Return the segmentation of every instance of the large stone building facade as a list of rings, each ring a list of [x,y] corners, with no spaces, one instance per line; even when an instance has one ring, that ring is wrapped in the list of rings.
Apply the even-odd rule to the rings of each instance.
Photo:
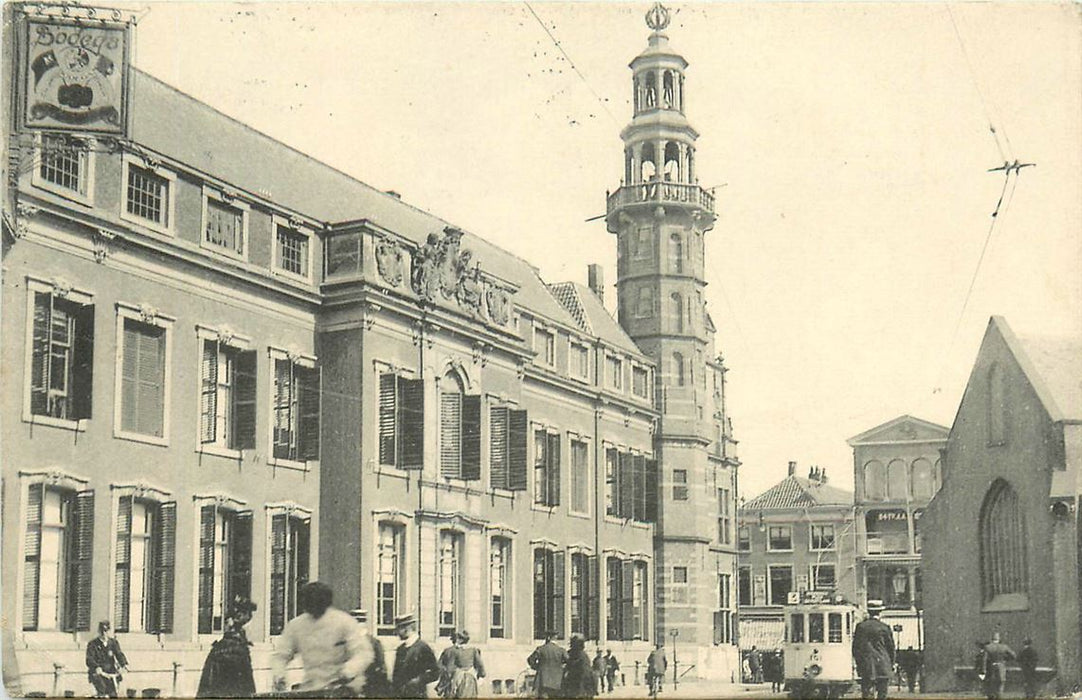
[[[943,486],[923,517],[926,538],[922,559],[924,573],[927,686],[937,692],[963,688],[971,679],[974,643],[1000,631],[1004,642],[1017,651],[1029,636],[1038,654],[1042,680],[1054,679],[1044,692],[1068,693],[1082,682],[1082,648],[1079,623],[1080,586],[1078,502],[1082,464],[1082,337],[1031,337],[1016,335],[1002,317],[991,317],[946,445]],[[1013,684],[1020,680],[1014,670],[1008,680]]]
[[[656,557],[660,606],[658,633],[673,643],[694,648],[698,675],[730,679],[739,676],[733,586],[737,569],[733,535],[739,464],[724,398],[726,369],[715,351],[715,327],[705,305],[705,238],[716,220],[714,194],[698,184],[695,143],[699,135],[685,116],[685,59],[672,49],[664,31],[669,21],[668,12],[658,4],[646,16],[652,30],[647,48],[631,61],[634,117],[620,134],[624,144],[624,170],[621,187],[607,196],[607,226],[617,237],[619,323],[656,366],[660,421],[654,445],[660,463]]]
[[[922,649],[924,644],[922,613],[923,607],[921,557],[923,545],[922,515],[942,483],[942,451],[946,446],[948,431],[946,427],[910,416],[903,415],[848,439],[854,459],[855,515],[857,546],[856,555],[859,601],[880,600],[885,605],[882,620],[897,629],[896,641],[901,648]]]
[[[269,686],[267,660],[306,580],[330,582],[339,608],[368,610],[368,627],[390,645],[393,616],[415,610],[424,637],[443,647],[451,630],[465,628],[486,651],[486,694],[511,691],[536,640],[550,629],[564,640],[574,632],[630,661],[642,657],[660,636],[695,651],[698,673],[728,676],[735,667],[734,611],[736,461],[724,403],[724,366],[713,355],[713,327],[702,303],[704,233],[713,221],[713,201],[691,178],[694,131],[637,124],[682,121],[683,64],[654,32],[650,49],[634,63],[642,103],[629,134],[670,136],[682,167],[672,179],[632,177],[610,200],[610,228],[620,233],[619,324],[604,308],[601,270],[591,269],[591,285],[544,283],[534,267],[485,240],[297,152],[134,69],[129,78],[132,131],[124,139],[21,130],[4,100],[9,162],[16,166],[4,202],[3,407],[3,609],[14,623],[4,630],[26,691],[88,691],[82,654],[97,619],[112,619],[134,664],[127,685],[192,695],[209,645],[219,636],[230,599],[249,595],[260,607],[249,629],[259,690]],[[679,296],[680,304],[640,316],[628,311],[647,281],[655,300]],[[651,251],[632,255],[630,220],[650,223]],[[5,21],[23,20],[9,4]]]

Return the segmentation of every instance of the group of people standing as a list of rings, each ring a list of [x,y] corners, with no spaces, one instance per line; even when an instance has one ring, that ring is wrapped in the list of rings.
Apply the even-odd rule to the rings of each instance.
[[[761,683],[770,682],[772,692],[777,692],[781,690],[784,684],[784,657],[781,649],[767,650],[758,650],[757,645],[753,645],[750,651],[746,652],[742,666],[743,675],[749,683]]]
[[[1016,660],[1021,671],[1025,695],[1027,699],[1037,697],[1038,684],[1036,671],[1038,660],[1037,654],[1029,638],[1024,639],[1022,648],[1018,654],[1010,647],[1002,642],[1001,634],[997,631],[992,634],[991,642],[977,641],[977,651],[974,667],[981,689],[989,700],[996,700],[1002,697],[1007,678],[1008,664]]]

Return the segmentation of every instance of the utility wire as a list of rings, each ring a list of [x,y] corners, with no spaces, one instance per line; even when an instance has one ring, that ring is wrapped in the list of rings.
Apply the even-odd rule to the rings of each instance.
[[[990,131],[994,139],[1001,158],[1005,161],[1009,160],[1008,155],[1013,152],[1010,142],[1005,130],[1001,130],[1008,149],[1005,153],[999,139],[998,133],[994,124],[989,106],[989,102],[986,98],[982,89],[967,48],[961,34],[950,4],[946,2],[945,4],[954,32],[963,54],[972,82],[981,102],[985,117],[988,122]]]
[[[529,3],[524,0],[523,3],[537,22],[545,32],[553,43],[556,48],[568,62],[570,66],[594,96],[600,105],[617,126],[619,126],[619,122],[609,109],[606,103],[592,86],[580,69],[576,65],[562,45],[560,41],[555,37],[553,33],[544,23]]]

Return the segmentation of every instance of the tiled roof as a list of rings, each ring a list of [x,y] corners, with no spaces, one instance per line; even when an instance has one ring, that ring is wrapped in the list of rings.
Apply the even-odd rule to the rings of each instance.
[[[748,501],[742,506],[741,510],[751,510],[797,508],[821,506],[849,505],[853,503],[853,493],[794,475],[786,478],[763,493]]]
[[[422,245],[429,233],[438,232],[452,224],[385,193],[268,136],[228,116],[139,70],[133,70],[132,88],[133,102],[132,136],[137,143],[215,177],[239,189],[257,193],[282,206],[328,223],[365,219]],[[514,303],[535,314],[572,327],[576,322],[547,289],[536,268],[526,261],[466,231],[461,246],[472,251],[483,270],[519,286]]]
[[[563,282],[548,285],[548,287],[557,300],[570,314],[580,328],[587,333],[594,334],[587,320],[575,284],[570,282]]]
[[[644,354],[607,310],[602,302],[589,287],[573,282],[564,282],[549,285],[550,291],[576,321],[583,330],[613,346],[637,355]]]

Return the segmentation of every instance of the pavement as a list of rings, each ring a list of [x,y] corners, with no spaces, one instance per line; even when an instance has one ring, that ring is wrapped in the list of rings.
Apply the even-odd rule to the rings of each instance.
[[[659,700],[678,698],[715,698],[719,700],[738,700],[742,698],[769,699],[789,698],[786,693],[771,692],[770,684],[737,684],[725,682],[691,679],[679,681],[675,690],[670,679],[658,696]],[[628,685],[615,687],[613,693],[604,693],[597,696],[598,700],[606,698],[648,698],[648,691],[646,685]],[[912,693],[891,686],[888,697],[892,700],[916,699],[925,700],[935,700],[936,696],[929,694]],[[974,692],[951,694],[950,698],[977,698],[981,696]],[[855,688],[845,698],[860,699],[859,689]]]

